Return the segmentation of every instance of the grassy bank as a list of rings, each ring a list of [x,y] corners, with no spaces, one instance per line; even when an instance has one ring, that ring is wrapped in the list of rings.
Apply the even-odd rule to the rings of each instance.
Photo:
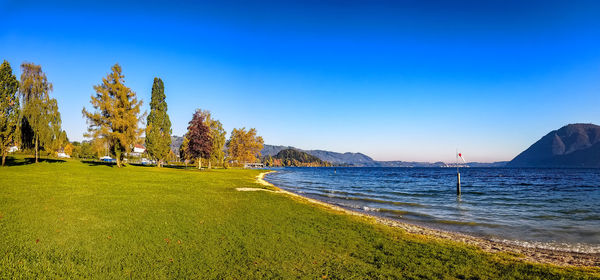
[[[181,170],[129,166],[121,169],[70,160],[63,162],[16,165],[0,169],[0,278],[129,278],[210,278],[241,279],[264,278],[350,279],[380,278],[489,279],[581,279],[599,277],[598,269],[560,268],[519,262],[506,255],[491,255],[467,246],[406,234],[399,230],[376,224],[365,218],[338,214],[326,209],[300,202],[281,194],[265,192],[237,192],[236,187],[260,187],[254,180],[259,170]]]

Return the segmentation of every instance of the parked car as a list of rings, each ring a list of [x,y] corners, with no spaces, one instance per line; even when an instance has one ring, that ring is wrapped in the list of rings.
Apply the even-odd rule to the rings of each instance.
[[[108,156],[103,156],[105,157],[101,157],[100,160],[100,161],[104,162],[108,162],[112,163],[116,162],[116,160]]]
[[[151,160],[144,158],[141,159],[141,164],[144,165],[150,165],[155,164],[157,163],[153,160]]]

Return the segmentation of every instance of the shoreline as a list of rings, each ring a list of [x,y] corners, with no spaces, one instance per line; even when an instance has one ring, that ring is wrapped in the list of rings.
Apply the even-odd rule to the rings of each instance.
[[[600,267],[600,254],[594,253],[584,253],[523,246],[474,236],[462,233],[448,231],[411,224],[392,219],[352,210],[311,198],[306,197],[280,188],[265,180],[264,176],[277,171],[267,171],[259,174],[256,178],[256,183],[275,189],[275,193],[281,193],[310,203],[319,205],[334,211],[355,216],[365,217],[371,219],[380,224],[396,228],[400,228],[408,233],[426,236],[444,240],[449,240],[477,247],[486,252],[493,253],[503,252],[513,254],[517,254],[516,258],[530,262],[563,266],[590,267]]]

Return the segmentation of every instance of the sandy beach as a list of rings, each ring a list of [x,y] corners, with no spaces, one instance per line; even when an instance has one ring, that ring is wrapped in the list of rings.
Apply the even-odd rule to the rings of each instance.
[[[495,253],[500,252],[508,253],[522,260],[538,263],[552,264],[563,266],[594,267],[600,267],[600,254],[583,253],[555,250],[532,247],[527,247],[483,238],[460,233],[441,230],[411,224],[347,209],[314,199],[305,197],[292,192],[281,189],[265,180],[264,176],[277,171],[270,171],[259,174],[256,178],[257,183],[274,189],[274,193],[279,193],[290,196],[298,200],[314,204],[328,209],[334,211],[346,214],[364,217],[374,222],[401,229],[409,233],[455,242],[460,242],[475,246],[487,252]]]

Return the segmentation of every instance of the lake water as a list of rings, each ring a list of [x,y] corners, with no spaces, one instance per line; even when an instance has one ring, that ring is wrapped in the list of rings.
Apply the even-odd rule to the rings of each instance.
[[[600,169],[545,169],[487,168],[461,168],[462,194],[458,198],[456,194],[456,169],[448,168],[339,168],[290,168],[274,169],[278,172],[267,175],[266,180],[282,188],[312,198],[347,208],[395,219],[405,222],[474,235],[529,246],[581,252],[600,253]]]

